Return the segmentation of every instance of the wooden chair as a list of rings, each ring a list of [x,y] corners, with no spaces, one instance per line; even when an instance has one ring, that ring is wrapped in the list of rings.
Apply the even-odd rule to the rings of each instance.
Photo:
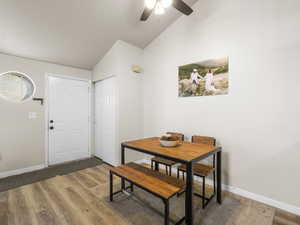
[[[172,174],[172,166],[176,164],[176,162],[159,157],[153,157],[151,160],[151,168],[156,170],[159,171],[159,165],[161,164],[165,166],[166,168],[166,175],[167,173],[170,177]],[[184,134],[172,132],[167,132],[167,134],[174,136],[180,137],[178,138],[183,141],[184,141]],[[169,172],[168,170],[169,167]]]
[[[193,169],[194,175],[202,178],[203,180],[202,191],[202,195],[195,193],[195,195],[201,198],[202,198],[202,208],[204,209],[215,195],[216,191],[216,173],[215,169],[216,161],[216,157],[217,156],[213,155],[213,165],[211,166],[199,163],[197,163],[193,165]],[[199,136],[192,136],[192,142],[210,145],[216,146],[216,142],[215,138],[211,137]],[[213,187],[214,191],[212,196],[208,198],[205,195],[205,178],[211,174],[213,174]],[[184,174],[186,171],[186,166],[184,165],[180,165],[177,169],[177,178],[179,178],[179,174],[181,170],[183,176],[183,180],[184,178]]]

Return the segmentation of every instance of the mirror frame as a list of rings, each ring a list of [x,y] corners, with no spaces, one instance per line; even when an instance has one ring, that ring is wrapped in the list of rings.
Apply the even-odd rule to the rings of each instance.
[[[14,101],[4,97],[0,95],[0,98],[8,102],[15,103],[24,103],[33,99],[36,92],[36,87],[35,83],[32,78],[31,78],[26,74],[22,72],[16,71],[8,71],[3,73],[2,74],[1,72],[0,77],[4,75],[13,73],[22,75],[22,76],[26,78],[30,81],[33,86],[33,91],[31,95],[31,96],[26,99],[22,101]]]

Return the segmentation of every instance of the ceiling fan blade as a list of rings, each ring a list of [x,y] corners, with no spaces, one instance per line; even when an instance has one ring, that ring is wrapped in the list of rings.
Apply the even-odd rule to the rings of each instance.
[[[151,14],[153,10],[154,9],[151,9],[145,8],[141,16],[140,20],[142,21],[146,21],[149,17]]]
[[[190,15],[193,11],[193,9],[184,2],[181,0],[173,0],[173,7],[180,11],[181,12],[186,15]]]

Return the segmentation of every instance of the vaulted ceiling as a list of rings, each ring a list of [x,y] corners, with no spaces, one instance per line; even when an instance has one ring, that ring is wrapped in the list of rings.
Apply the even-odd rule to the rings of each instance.
[[[173,8],[169,8],[164,16],[151,15],[148,21],[144,22],[138,21],[143,10],[144,4],[144,0],[0,0],[0,52],[13,55],[24,57],[81,68],[90,69],[98,62],[117,40],[123,40],[143,48],[162,32],[165,28],[178,18],[181,14]],[[186,3],[192,5],[198,0],[185,0]]]

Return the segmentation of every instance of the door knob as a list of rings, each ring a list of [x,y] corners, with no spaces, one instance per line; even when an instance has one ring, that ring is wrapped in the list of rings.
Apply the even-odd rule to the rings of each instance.
[[[50,123],[54,123],[54,121],[52,120],[50,120]]]
[[[52,126],[50,126],[50,130],[53,130],[55,128]]]

